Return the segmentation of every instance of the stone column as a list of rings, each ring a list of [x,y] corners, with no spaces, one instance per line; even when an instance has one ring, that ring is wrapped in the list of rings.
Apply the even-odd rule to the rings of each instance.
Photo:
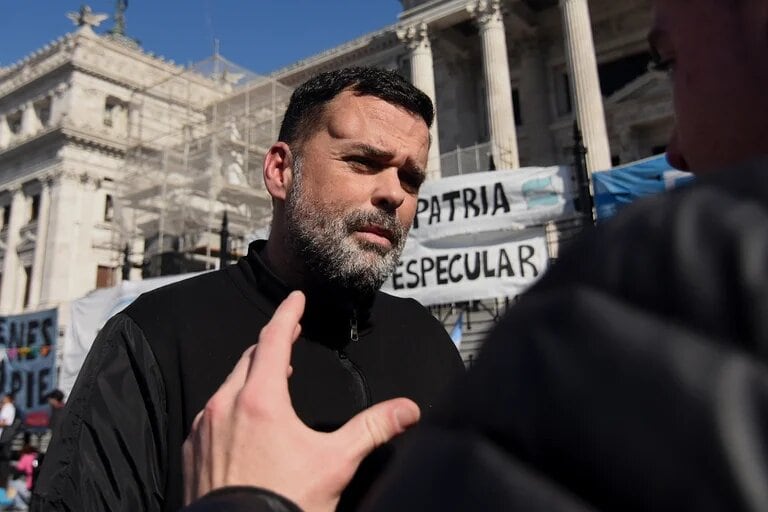
[[[528,165],[551,165],[557,161],[553,136],[550,127],[551,120],[545,64],[541,43],[537,37],[533,37],[520,42],[518,47],[521,59],[520,80],[519,86],[521,115],[527,135]]]
[[[50,186],[49,219],[45,246],[46,256],[43,270],[39,302],[38,307],[48,307],[72,298],[70,281],[78,270],[78,247],[81,228],[80,215],[81,203],[78,177],[73,173],[66,171],[57,173]]]
[[[495,166],[499,169],[513,169],[519,167],[519,160],[508,59],[505,30],[501,8],[501,0],[472,0],[466,8],[478,23],[482,45],[485,86],[487,101],[491,143]]]
[[[589,171],[608,169],[611,165],[611,158],[595,52],[588,4],[587,0],[559,0],[562,18],[565,41],[565,55],[569,73],[576,119],[583,134],[585,145],[588,151],[586,158]]]
[[[436,98],[434,72],[433,56],[426,23],[419,23],[407,27],[398,29],[397,33],[398,37],[408,48],[410,52],[411,80],[412,84],[429,96],[436,108]],[[440,165],[440,154],[437,117],[437,111],[430,131],[431,143],[428,156],[427,173],[428,179],[439,178],[441,174]]]
[[[41,124],[36,114],[33,102],[29,100],[22,108],[21,131],[21,136],[31,136],[38,132],[41,127]]]
[[[0,149],[4,149],[8,146],[10,142],[11,136],[10,128],[7,121],[7,116],[4,114],[0,114]]]
[[[48,227],[50,220],[49,212],[51,179],[43,179],[42,186],[38,218],[32,271],[30,289],[29,306],[33,309],[39,307],[45,261]]]
[[[55,87],[51,96],[51,101],[50,126],[57,126],[62,123],[62,122],[67,115],[69,107],[68,103],[69,93],[69,86],[64,83],[60,83]]]
[[[20,230],[23,224],[26,210],[25,198],[21,186],[11,190],[12,198],[10,205],[11,210],[6,234],[7,238],[2,273],[2,285],[0,289],[0,311],[7,314],[16,312],[17,295],[16,293],[18,280],[22,271],[19,261],[17,249],[20,239]]]

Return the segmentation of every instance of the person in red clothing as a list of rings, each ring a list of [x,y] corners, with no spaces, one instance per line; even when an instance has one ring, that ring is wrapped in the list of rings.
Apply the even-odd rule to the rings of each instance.
[[[13,464],[13,472],[16,476],[9,481],[9,490],[15,491],[13,506],[12,510],[27,510],[30,501],[31,493],[34,483],[34,472],[38,464],[39,451],[29,443],[27,439],[21,450],[18,461]]]

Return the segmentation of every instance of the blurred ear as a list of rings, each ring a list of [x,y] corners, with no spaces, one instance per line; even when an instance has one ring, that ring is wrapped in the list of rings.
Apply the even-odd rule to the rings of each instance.
[[[740,10],[741,20],[743,24],[742,29],[748,29],[751,35],[756,35],[759,40],[759,44],[764,50],[768,51],[768,0],[730,0],[731,8]]]
[[[758,4],[758,12],[757,14],[760,18],[760,20],[764,37],[763,41],[765,45],[766,51],[768,51],[768,0],[752,0]]]
[[[270,195],[275,199],[284,201],[291,186],[292,180],[292,168],[294,159],[289,146],[283,142],[278,142],[271,146],[265,157],[263,169],[263,174],[265,185]]]

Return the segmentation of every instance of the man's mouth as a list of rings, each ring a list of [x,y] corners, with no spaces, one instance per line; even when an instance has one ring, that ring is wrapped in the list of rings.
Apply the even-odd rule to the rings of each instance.
[[[359,236],[368,242],[389,247],[393,245],[395,236],[393,232],[383,227],[372,225],[366,225],[356,231]]]

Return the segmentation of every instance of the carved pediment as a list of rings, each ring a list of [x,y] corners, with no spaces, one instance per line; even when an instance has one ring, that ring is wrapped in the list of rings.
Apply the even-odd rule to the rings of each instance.
[[[656,102],[660,99],[671,99],[672,94],[671,87],[668,77],[662,73],[654,71],[648,71],[623,87],[606,99],[606,103],[616,105],[624,103],[638,102],[643,103],[650,101]]]

